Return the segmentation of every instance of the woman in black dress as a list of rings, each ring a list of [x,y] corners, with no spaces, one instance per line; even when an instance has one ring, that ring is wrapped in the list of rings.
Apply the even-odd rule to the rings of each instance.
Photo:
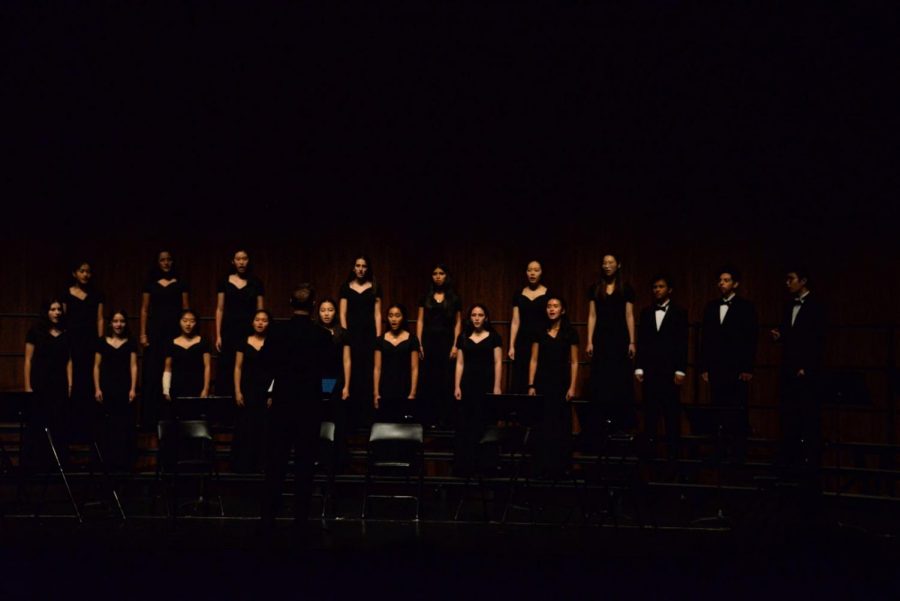
[[[413,408],[417,391],[419,364],[419,339],[407,329],[407,312],[404,306],[397,304],[389,306],[387,315],[389,328],[385,334],[377,338],[375,344],[373,377],[374,405],[378,421],[395,421],[417,415]]]
[[[64,292],[63,297],[64,311],[66,315],[67,331],[71,347],[73,370],[72,391],[68,424],[73,438],[79,440],[91,440],[94,434],[95,422],[97,417],[95,403],[93,399],[93,374],[94,356],[97,338],[103,335],[105,327],[103,312],[103,296],[91,286],[92,272],[89,262],[81,261],[74,264],[72,274],[73,282]]]
[[[171,414],[171,401],[183,397],[208,396],[210,380],[210,344],[196,333],[197,317],[193,310],[187,309],[182,311],[179,320],[181,334],[169,343],[167,353],[162,381],[163,398],[170,403],[163,409],[162,414]]]
[[[417,335],[421,343],[420,355],[421,365],[419,405],[423,423],[431,426],[448,423],[450,419],[450,406],[449,399],[451,392],[452,372],[457,353],[456,341],[461,334],[461,301],[453,289],[449,271],[445,264],[439,263],[432,272],[428,293],[419,302],[417,326]]]
[[[166,250],[158,252],[156,262],[149,274],[142,291],[142,300],[140,312],[140,344],[143,348],[142,373],[141,416],[140,423],[144,429],[155,429],[159,416],[160,403],[162,398],[161,379],[164,368],[166,352],[169,342],[179,335],[179,313],[189,307],[189,294],[187,285],[175,268],[172,253]]]
[[[252,324],[252,334],[246,337],[243,347],[238,350],[235,357],[234,380],[234,395],[237,408],[232,446],[232,459],[233,469],[238,472],[262,471],[264,466],[266,409],[270,405],[268,391],[272,379],[260,355],[264,346],[271,321],[271,316],[267,310],[257,310],[253,317]]]
[[[616,430],[633,428],[636,423],[633,394],[632,371],[632,360],[635,354],[634,291],[630,285],[623,284],[620,263],[614,255],[606,254],[602,261],[602,272],[600,280],[588,290],[589,308],[586,353],[591,359],[590,393],[596,415],[586,421],[596,437],[602,430],[600,426],[608,418]]]
[[[103,416],[103,426],[98,439],[106,464],[114,469],[127,470],[132,465],[135,442],[133,402],[136,396],[137,374],[137,345],[131,337],[127,324],[127,316],[124,311],[113,311],[106,334],[97,341],[93,374],[95,400],[100,406]]]
[[[255,311],[264,309],[264,287],[260,279],[252,275],[249,255],[245,249],[239,249],[231,256],[232,271],[220,281],[217,287],[217,302],[215,314],[216,330],[216,338],[215,347],[219,354],[217,361],[216,393],[220,395],[229,395],[233,393],[234,379],[233,375],[235,355],[251,332],[251,325]]]
[[[65,413],[72,387],[72,365],[69,340],[64,323],[64,306],[61,298],[55,297],[44,303],[41,307],[39,320],[28,332],[26,337],[24,363],[24,390],[32,393],[31,404],[27,412],[27,427],[23,444],[23,464],[29,468],[42,468],[49,464],[50,456],[42,428],[48,426],[60,451],[64,451],[66,438]]]
[[[484,410],[485,396],[490,393],[501,394],[502,354],[502,341],[491,325],[489,310],[483,305],[475,304],[469,310],[464,333],[458,337],[456,344],[458,350],[455,372],[455,398],[461,402],[455,442],[455,471],[461,475],[471,473],[475,465],[477,446],[485,426],[490,421]]]
[[[339,301],[340,325],[347,331],[351,352],[351,360],[355,375],[351,381],[350,390],[349,421],[351,427],[371,422],[372,412],[370,400],[372,395],[373,353],[376,338],[380,336],[382,331],[381,304],[382,293],[376,280],[369,259],[363,255],[355,259],[354,266],[340,290]]]
[[[325,373],[323,385],[323,394],[331,400],[331,418],[335,425],[335,457],[339,471],[349,464],[347,416],[347,403],[350,396],[350,389],[352,358],[347,333],[339,322],[337,303],[331,298],[325,298],[319,304],[316,322],[331,334],[332,347],[325,362]]]
[[[545,312],[548,290],[541,282],[542,268],[540,261],[532,260],[527,264],[526,273],[527,283],[513,299],[513,309],[510,327],[510,343],[508,355],[513,362],[512,370],[511,393],[525,394],[527,390],[529,363],[532,342],[541,334],[546,317]]]
[[[551,294],[546,303],[546,326],[532,345],[529,374],[529,395],[543,395],[543,419],[537,429],[535,467],[537,473],[554,478],[561,476],[569,464],[569,443],[571,436],[571,412],[566,402],[574,398],[578,371],[578,335],[567,318],[565,301]]]

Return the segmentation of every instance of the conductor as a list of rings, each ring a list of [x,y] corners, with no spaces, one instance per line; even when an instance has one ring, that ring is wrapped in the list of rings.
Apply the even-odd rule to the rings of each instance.
[[[309,283],[302,283],[294,290],[290,299],[292,318],[273,331],[269,342],[263,348],[263,359],[269,366],[274,379],[272,387],[272,403],[269,412],[269,450],[266,464],[264,492],[261,515],[263,531],[271,531],[280,506],[285,474],[291,449],[294,449],[295,503],[294,512],[295,526],[304,527],[309,511],[313,481],[313,465],[318,442],[321,418],[321,385],[324,368],[323,358],[328,356],[331,335],[324,329],[315,325],[311,319],[315,301],[315,291]]]

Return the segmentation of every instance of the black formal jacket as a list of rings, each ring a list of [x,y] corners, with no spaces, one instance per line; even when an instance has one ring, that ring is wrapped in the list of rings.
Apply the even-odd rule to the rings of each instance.
[[[288,323],[277,324],[263,349],[262,355],[274,379],[272,410],[298,409],[297,403],[314,403],[318,405],[322,396],[322,380],[330,347],[332,343],[331,334],[311,321],[308,315],[295,315]]]
[[[721,324],[719,319],[720,299],[709,302],[704,311],[701,334],[701,349],[699,367],[701,372],[751,373],[754,367],[758,338],[758,320],[755,307],[750,301],[735,295],[724,320]]]
[[[688,312],[670,301],[658,332],[656,326],[656,304],[643,309],[640,314],[637,336],[637,353],[634,368],[643,370],[647,377],[662,376],[671,378],[676,370],[686,373],[688,356]]]
[[[824,361],[824,345],[826,330],[826,316],[823,304],[810,292],[805,298],[793,325],[790,324],[794,304],[793,300],[786,302],[782,314],[779,342],[783,345],[782,368],[784,372],[794,374],[802,368],[808,375],[816,375],[821,371]]]

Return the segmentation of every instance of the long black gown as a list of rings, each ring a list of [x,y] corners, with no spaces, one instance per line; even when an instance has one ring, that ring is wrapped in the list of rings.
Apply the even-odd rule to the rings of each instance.
[[[34,346],[30,377],[33,393],[30,405],[27,409],[27,428],[23,445],[23,461],[27,468],[41,469],[49,465],[50,455],[43,430],[43,426],[48,426],[60,452],[64,451],[67,438],[66,412],[68,403],[68,387],[67,366],[70,356],[70,341],[66,331],[54,337],[42,324],[31,328],[26,335],[26,342]]]
[[[342,393],[345,383],[343,360],[344,349],[349,343],[349,338],[345,330],[334,331],[323,328],[331,334],[331,340],[332,344],[324,361],[324,378],[335,382],[330,394],[324,394],[330,400],[330,417],[335,425],[335,458],[339,470],[349,464],[350,458],[348,447],[348,435],[349,437],[347,402],[342,399]],[[351,383],[357,375],[351,356]]]
[[[67,288],[64,293],[63,299],[66,307],[67,333],[70,341],[73,366],[73,377],[68,424],[72,438],[79,441],[92,440],[95,433],[99,416],[94,398],[93,374],[94,356],[96,346],[98,305],[103,302],[103,296],[98,292],[90,290],[84,299],[79,299]]]
[[[376,416],[379,421],[394,421],[402,419],[405,415],[411,415],[418,420],[420,414],[416,402],[408,399],[411,383],[411,353],[418,353],[420,346],[418,339],[414,334],[410,333],[407,339],[395,345],[388,341],[385,334],[377,338],[374,347],[381,352],[381,370],[379,386],[379,392],[381,397],[380,406]]]
[[[519,308],[519,317],[520,323],[514,348],[515,352],[515,359],[512,365],[512,372],[511,393],[524,394],[528,392],[528,375],[532,343],[536,340],[546,325],[546,303],[550,296],[549,288],[545,293],[532,300],[520,292],[514,297],[513,306]]]
[[[129,469],[132,463],[135,444],[135,424],[134,407],[128,398],[131,385],[131,354],[137,352],[137,346],[132,339],[128,339],[118,348],[112,347],[104,336],[97,340],[96,353],[101,354],[100,384],[103,395],[103,402],[100,408],[104,416],[104,426],[100,433],[99,442],[106,464],[115,469]]]
[[[485,396],[492,393],[494,384],[494,350],[502,345],[502,340],[496,332],[490,332],[488,336],[477,342],[462,334],[457,340],[457,347],[463,355],[463,372],[460,385],[462,395],[455,441],[455,470],[461,474],[470,473],[475,466],[477,446],[485,427],[494,417],[485,414]]]
[[[423,420],[427,425],[450,422],[453,365],[456,363],[450,359],[450,351],[454,342],[453,338],[456,315],[462,309],[459,297],[448,298],[446,294],[444,300],[438,304],[433,298],[429,299],[427,295],[420,300],[419,305],[423,310],[423,327],[421,344],[425,352],[425,357],[420,367],[419,405]]]
[[[143,352],[141,390],[141,423],[143,428],[155,428],[159,417],[159,410],[162,397],[161,378],[164,368],[167,343],[180,335],[179,318],[182,308],[183,293],[188,292],[187,285],[180,279],[176,279],[166,286],[161,285],[159,279],[146,281],[143,292],[150,295],[149,312],[147,327],[148,345]]]
[[[268,389],[272,379],[266,364],[262,359],[262,347],[259,351],[247,342],[241,350],[243,354],[241,377],[241,391],[244,397],[245,407],[236,409],[235,428],[232,446],[232,462],[236,472],[260,471],[264,468],[266,404]]]
[[[340,289],[339,297],[347,301],[346,319],[347,323],[347,333],[351,350],[351,361],[353,374],[350,387],[350,403],[348,415],[351,427],[370,423],[373,416],[372,398],[373,394],[373,357],[376,335],[374,311],[376,300],[382,297],[380,287],[376,284],[361,292],[355,292],[346,281]]]
[[[585,421],[589,429],[596,430],[590,434],[595,437],[604,417],[611,419],[615,428],[633,428],[636,424],[633,387],[632,362],[628,357],[629,335],[625,315],[625,306],[627,302],[635,303],[635,293],[630,286],[617,287],[613,294],[605,296],[598,295],[595,285],[588,290],[588,301],[595,301],[596,323],[593,335],[593,356],[591,360],[590,397],[594,405],[593,412]]]
[[[536,437],[537,449],[535,460],[535,468],[538,473],[557,477],[562,474],[569,464],[569,442],[571,438],[571,412],[565,400],[566,393],[571,383],[571,348],[578,345],[579,339],[577,332],[571,328],[560,330],[554,338],[546,330],[540,334],[537,340],[539,347],[537,372],[534,382],[537,394],[544,396],[543,411],[543,418],[537,429]]]
[[[221,328],[222,348],[216,363],[216,395],[232,395],[234,386],[234,359],[236,353],[246,341],[246,337],[252,333],[252,321],[257,308],[257,298],[264,295],[264,287],[261,279],[249,274],[246,279],[246,286],[239,288],[229,281],[229,276],[225,276],[217,285],[217,293],[224,293],[224,303]]]

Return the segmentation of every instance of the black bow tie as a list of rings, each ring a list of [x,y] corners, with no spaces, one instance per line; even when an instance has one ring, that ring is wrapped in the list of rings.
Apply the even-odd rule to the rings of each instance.
[[[661,311],[665,313],[667,311],[668,305],[656,305],[655,310],[657,311]]]
[[[733,301],[733,299],[728,300],[724,300],[724,299],[720,301],[720,305],[729,306],[731,306]]]
[[[801,298],[795,298],[793,302],[793,305],[796,306],[802,306],[804,302],[805,299]]]

